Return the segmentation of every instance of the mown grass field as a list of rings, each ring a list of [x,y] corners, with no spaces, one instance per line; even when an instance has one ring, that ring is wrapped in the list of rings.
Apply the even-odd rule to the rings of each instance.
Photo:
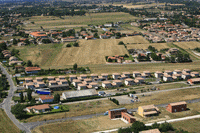
[[[28,18],[29,19],[24,22],[28,22],[27,23],[24,28],[29,29],[40,29],[40,25],[41,26],[45,29],[54,28],[54,27],[59,28],[63,28],[84,27],[88,25],[88,24],[101,25],[108,22],[128,21],[130,20],[132,21],[135,19],[139,19],[127,13],[118,12],[114,12],[112,13],[95,13],[87,14],[84,16],[66,16],[62,17],[65,19],[58,18],[60,17],[50,16],[35,16]],[[33,24],[29,22],[34,22],[34,24]],[[27,19],[27,18],[23,18],[23,19]]]
[[[174,44],[184,49],[193,49],[197,47],[200,47],[200,43],[195,41],[191,42],[193,41],[189,42],[174,42]]]
[[[0,110],[0,132],[3,133],[19,133],[20,131],[13,123],[9,118],[5,112],[1,109]]]
[[[162,49],[167,48],[171,48],[166,44],[168,43],[153,43],[139,44],[135,44],[131,43],[133,44],[129,44],[125,45],[127,46],[127,49],[148,49],[148,48],[150,45],[154,47],[159,50]]]

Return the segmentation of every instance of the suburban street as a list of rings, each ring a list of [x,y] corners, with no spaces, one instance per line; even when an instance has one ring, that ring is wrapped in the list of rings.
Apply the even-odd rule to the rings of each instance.
[[[4,100],[3,104],[1,104],[4,110],[8,116],[17,127],[21,130],[26,132],[27,133],[31,133],[31,131],[25,126],[24,125],[24,124],[19,122],[11,112],[11,105],[12,97],[14,93],[15,89],[15,87],[10,75],[9,74],[1,64],[0,67],[2,71],[2,73],[6,75],[8,81],[10,86],[10,90],[9,90],[7,98]]]

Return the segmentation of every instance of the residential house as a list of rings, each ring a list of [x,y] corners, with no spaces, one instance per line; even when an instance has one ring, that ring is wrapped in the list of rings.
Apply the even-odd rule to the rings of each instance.
[[[26,107],[26,111],[29,112],[39,113],[46,112],[51,110],[51,108],[49,104],[44,104],[42,105],[38,105],[34,106]]]
[[[177,80],[178,80],[182,79],[182,75],[180,74],[173,74],[172,77],[172,79]]]
[[[110,119],[121,118],[121,112],[127,112],[127,109],[125,108],[120,108],[116,109],[112,109],[108,110],[109,117]]]
[[[192,71],[189,69],[183,69],[182,73],[190,73]]]
[[[94,79],[99,77],[98,76],[97,74],[92,74],[90,75],[92,79],[93,81]]]
[[[134,82],[138,84],[142,84],[145,83],[144,80],[144,78],[138,77],[136,77],[134,81]]]
[[[120,80],[113,80],[112,86],[120,87],[122,85],[122,81]]]
[[[171,75],[169,75],[165,73],[163,77],[163,81],[167,82],[168,81],[172,81],[173,80]]]
[[[32,74],[37,73],[42,69],[38,67],[27,67],[26,66],[25,71],[27,74]]]
[[[36,77],[36,81],[38,82],[42,82],[43,81],[43,77]]]
[[[34,86],[33,82],[28,82],[30,83],[26,83],[25,82],[24,87],[28,89],[28,88],[33,89],[35,89],[35,84]]]
[[[66,76],[59,76],[59,78],[58,76],[59,80],[66,80]]]
[[[122,75],[128,77],[126,78],[130,78],[130,72],[123,72]]]
[[[92,79],[86,78],[88,79],[84,79],[83,84],[86,84],[87,85],[92,82]]]
[[[153,105],[147,105],[145,106],[139,106],[138,109],[137,113],[141,116],[144,117],[155,115],[158,115],[159,111],[159,109]]]
[[[25,78],[25,83],[28,83],[33,82],[33,78]]]
[[[107,80],[108,80],[108,74],[106,73],[102,73],[101,76]]]
[[[85,84],[78,84],[77,90],[80,90],[87,89],[87,85]]]
[[[190,73],[183,72],[182,75],[182,79],[185,79],[183,80],[188,79],[191,77]]]
[[[44,88],[46,86],[44,82],[37,82],[35,86],[37,88]]]
[[[134,70],[133,75],[134,78],[142,76],[141,75],[141,73],[137,71],[135,71]]]
[[[187,103],[184,101],[180,102],[172,103],[168,104],[168,107],[167,105],[166,110],[172,113],[177,112],[186,111],[187,109]]]
[[[119,79],[121,75],[122,74],[117,73],[113,73],[112,76],[113,79]]]
[[[156,71],[154,74],[156,78],[161,78],[163,75],[164,74],[160,71]]]
[[[175,70],[174,69],[173,74],[182,74],[182,71],[180,70]]]
[[[52,76],[48,76],[47,79],[49,81],[54,81],[55,79],[56,78]]]
[[[107,88],[108,88],[112,87],[111,82],[107,81],[103,81],[102,83],[102,87]]]
[[[134,80],[130,78],[126,78],[128,79],[125,79],[125,85],[128,86],[134,85]]]
[[[87,75],[80,75],[81,80],[82,79],[86,79],[87,77]]]
[[[146,77],[150,77],[151,76],[151,72],[149,71],[143,71],[143,74],[147,75],[146,76]]]
[[[62,85],[68,85],[68,81],[66,79],[64,80],[59,80],[61,81],[57,84]]]
[[[199,73],[197,72],[192,72],[190,73],[191,77],[199,77]]]
[[[53,102],[54,98],[52,95],[41,95],[43,96],[39,96],[39,102],[44,103],[48,103],[46,102],[50,103],[48,102]]]
[[[23,61],[10,61],[9,64],[10,65],[14,64],[15,65],[22,65],[23,63]]]
[[[93,88],[98,87],[98,83],[94,82],[90,82],[92,83],[89,83],[89,87],[87,88]]]
[[[165,70],[164,72],[164,76],[166,74],[167,75],[171,75],[172,77],[173,72],[169,70]]]
[[[77,76],[75,75],[69,75],[69,79],[71,83],[74,79],[77,79]]]
[[[41,32],[32,32],[28,35],[34,38],[47,38],[48,37],[45,33]]]
[[[9,61],[17,61],[19,59],[17,57],[13,56],[12,55],[9,59]]]
[[[93,36],[86,36],[85,39],[88,40],[93,39],[95,37]]]
[[[76,85],[81,84],[82,84],[82,81],[78,79],[74,79],[72,83],[75,87],[79,87]]]
[[[195,84],[200,84],[200,78],[194,78],[192,79],[188,79],[187,82],[192,85]]]
[[[57,85],[59,84],[55,81],[51,80],[50,82],[49,80],[49,86]]]

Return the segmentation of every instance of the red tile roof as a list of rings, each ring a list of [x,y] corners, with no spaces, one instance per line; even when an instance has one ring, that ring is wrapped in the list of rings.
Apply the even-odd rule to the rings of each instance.
[[[38,67],[27,67],[26,66],[25,71],[40,71],[42,69]]]
[[[41,95],[43,96],[39,96],[39,98],[42,100],[53,99],[55,98],[51,95]]]

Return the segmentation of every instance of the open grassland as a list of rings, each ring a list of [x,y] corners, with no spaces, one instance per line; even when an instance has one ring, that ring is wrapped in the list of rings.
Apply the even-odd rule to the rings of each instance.
[[[168,48],[170,47],[166,44],[168,43],[149,43],[147,44],[129,44],[125,45],[127,46],[127,49],[148,49],[148,48],[150,45],[154,47],[159,50],[161,49]]]
[[[27,23],[24,28],[33,29],[40,29],[40,26],[43,26],[44,29],[47,29],[57,27],[64,27],[62,28],[69,27],[83,27],[89,25],[87,24],[101,25],[105,23],[110,22],[127,21],[137,19],[137,17],[135,17],[127,13],[118,12],[115,12],[111,13],[95,13],[87,14],[84,16],[66,16],[62,17],[65,19],[58,18],[60,17],[50,16],[34,16],[25,21]],[[29,22],[34,22],[34,24],[33,24]],[[28,18],[23,18],[26,19]]]
[[[122,41],[127,44],[128,43],[144,43],[147,41],[141,36],[135,36],[131,37],[126,37],[119,39],[108,39],[86,40],[79,40],[80,47],[73,47],[67,48],[61,44],[50,44],[34,46],[19,47],[15,47],[15,48],[20,50],[20,56],[24,61],[31,60],[34,64],[38,64],[39,65],[43,68],[65,68],[69,65],[73,65],[75,63],[83,65],[100,64],[104,64],[106,63],[105,56],[109,56],[120,55],[128,54],[128,52],[123,45],[118,45],[119,42]]]
[[[63,133],[79,133],[77,132],[84,133],[90,133],[92,132],[106,130],[113,129],[121,127],[129,126],[132,124],[127,124],[120,120],[110,120],[108,116],[102,116],[100,117],[96,117],[89,119],[84,120],[68,121],[61,123],[63,124],[57,123],[55,123],[42,126],[35,129],[34,129],[33,133],[43,132],[44,133],[52,133],[56,132]]]
[[[119,26],[125,30],[123,30],[119,32],[126,33],[132,33],[133,31],[140,32],[145,32],[147,31],[139,28],[140,27],[133,26],[129,24],[123,24]]]
[[[20,131],[13,123],[2,109],[0,109],[0,132],[3,133],[19,133]]]
[[[194,119],[182,121],[171,123],[172,124],[174,128],[179,129],[180,128],[184,130],[189,132],[190,133],[199,133],[200,131],[200,125],[199,127],[200,123],[200,118],[198,119]]]
[[[200,47],[200,43],[195,41],[191,42],[174,42],[174,44],[184,49],[193,49],[197,47]]]
[[[117,105],[112,102],[108,100],[96,100],[92,102],[87,102],[75,104],[68,104],[64,106],[68,106],[69,110],[69,112],[66,112],[66,117],[78,116],[91,114],[102,113],[108,110],[109,109],[125,107],[128,109],[138,108],[138,106],[153,104],[157,105],[162,104],[187,100],[190,100],[200,98],[199,92],[200,94],[200,89],[198,88],[196,88],[194,89],[178,90],[165,92],[155,93],[150,94],[143,96],[138,96],[140,100],[140,102],[138,102],[130,104],[125,104]],[[64,118],[65,117],[65,113],[57,113],[55,114],[39,115],[31,117],[25,120],[22,121],[26,122],[31,122],[48,120]],[[127,95],[123,95],[125,96],[120,96],[123,97],[127,97]],[[189,112],[188,115],[190,115]]]

